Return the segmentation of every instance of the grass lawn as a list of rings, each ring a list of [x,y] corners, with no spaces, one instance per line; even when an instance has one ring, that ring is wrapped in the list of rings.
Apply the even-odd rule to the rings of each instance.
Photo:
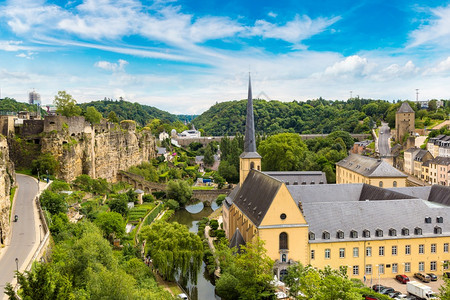
[[[17,187],[13,187],[10,192],[10,205],[9,216],[9,220],[11,220],[11,215],[12,209],[14,198],[14,197]]]
[[[439,124],[445,121],[446,120],[430,119],[430,123],[427,127],[427,129],[430,129]],[[423,120],[417,119],[415,120],[415,124],[416,128],[421,129],[422,129],[426,126],[424,124],[425,120],[425,117]]]
[[[193,186],[192,189],[195,190],[212,190],[215,188],[212,186]]]

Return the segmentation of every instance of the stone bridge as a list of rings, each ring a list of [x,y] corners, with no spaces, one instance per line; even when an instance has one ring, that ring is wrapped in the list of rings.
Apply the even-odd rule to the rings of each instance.
[[[139,175],[124,171],[119,171],[117,177],[117,181],[121,181],[126,182],[131,185],[136,189],[141,189],[146,193],[150,193],[153,191],[166,191],[167,186],[166,184],[147,181],[144,177]],[[218,195],[223,194],[228,195],[231,189],[227,189],[213,190],[193,190],[193,198],[198,199],[203,202],[208,202],[210,203],[216,199]]]

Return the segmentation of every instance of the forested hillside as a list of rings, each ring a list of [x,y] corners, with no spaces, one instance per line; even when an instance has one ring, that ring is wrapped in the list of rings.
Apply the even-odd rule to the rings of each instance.
[[[161,110],[151,106],[143,105],[122,100],[103,100],[99,101],[94,101],[80,104],[84,112],[87,107],[95,107],[101,114],[102,112],[103,117],[107,118],[110,112],[114,112],[119,120],[133,120],[137,122],[139,126],[144,126],[148,123],[153,119],[159,119],[164,121],[173,122],[178,121],[177,116]]]
[[[347,101],[332,101],[321,99],[302,102],[295,101],[289,102],[254,100],[254,112],[256,132],[260,134],[274,134],[283,132],[308,133],[330,133],[337,130],[341,130],[353,133],[360,133],[368,131],[374,123],[384,120],[393,128],[395,127],[395,113],[401,103],[393,103],[382,100],[377,100],[353,98]],[[204,129],[207,135],[233,135],[237,132],[245,132],[246,100],[217,103],[193,121],[196,127]],[[431,118],[445,118],[445,113],[423,111],[419,117],[426,117],[429,113]],[[411,107],[417,111],[415,103],[410,102]]]
[[[18,103],[15,99],[6,97],[7,98],[1,99],[0,100],[0,111],[7,112],[29,111],[36,111],[36,105],[32,105],[27,103],[19,102]]]

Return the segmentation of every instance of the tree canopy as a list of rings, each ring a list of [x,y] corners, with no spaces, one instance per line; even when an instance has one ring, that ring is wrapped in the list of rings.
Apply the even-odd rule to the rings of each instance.
[[[199,236],[190,232],[187,227],[176,222],[168,223],[162,221],[158,221],[149,226],[145,226],[141,231],[140,235],[142,239],[146,241],[146,251],[151,257],[155,266],[164,278],[171,281],[175,280],[175,276],[179,273],[187,280],[196,282],[197,278],[197,272],[201,266],[203,255],[203,244]]]
[[[76,105],[77,103],[75,99],[69,94],[65,92],[67,91],[58,91],[58,94],[55,96],[54,103],[56,107],[56,111],[57,113],[67,117],[75,116],[79,116],[81,114],[82,110],[79,106]]]

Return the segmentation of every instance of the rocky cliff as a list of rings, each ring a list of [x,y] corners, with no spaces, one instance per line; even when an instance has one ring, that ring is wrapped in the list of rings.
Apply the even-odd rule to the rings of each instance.
[[[58,177],[67,181],[71,181],[81,174],[86,174],[94,178],[103,178],[111,182],[115,182],[118,170],[125,170],[132,166],[151,159],[155,157],[155,140],[149,130],[137,130],[134,121],[123,121],[120,125],[104,122],[100,124],[92,125],[85,121],[83,117],[77,117],[67,118],[59,116],[52,118],[46,118],[44,126],[44,134],[41,140],[41,149],[42,153],[48,152],[53,154],[60,163]]]
[[[0,134],[0,245],[5,244],[9,233],[10,227],[9,219],[10,213],[10,191],[15,179],[14,167],[12,163],[9,158],[9,152],[6,138]]]

